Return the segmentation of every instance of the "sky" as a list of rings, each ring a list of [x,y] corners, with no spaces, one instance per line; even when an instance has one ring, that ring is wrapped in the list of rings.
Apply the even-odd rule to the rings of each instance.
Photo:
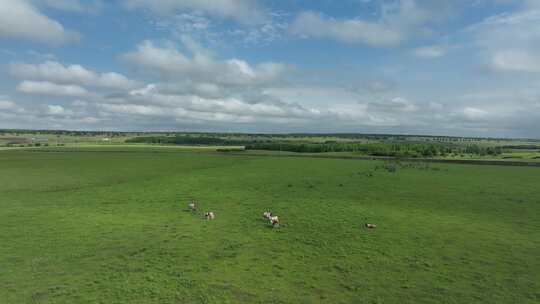
[[[540,0],[185,0],[0,0],[0,128],[138,131],[200,131],[276,133],[377,133],[499,137],[540,138]]]

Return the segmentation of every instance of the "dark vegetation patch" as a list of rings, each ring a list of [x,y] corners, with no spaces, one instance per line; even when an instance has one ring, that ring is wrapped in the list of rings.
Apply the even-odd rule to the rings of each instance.
[[[540,145],[504,145],[500,148],[506,149],[510,149],[525,150],[535,150],[540,149]]]
[[[246,150],[243,148],[219,148],[215,151],[220,152],[241,152]]]
[[[223,138],[216,136],[201,136],[180,135],[176,136],[146,136],[129,139],[125,142],[132,143],[165,144],[184,145],[239,146],[244,146],[246,150],[257,150],[282,151],[304,153],[352,152],[365,155],[377,156],[400,157],[433,157],[465,154],[482,156],[491,155],[500,155],[504,150],[500,147],[486,147],[474,144],[467,145],[450,143],[396,142],[372,142],[374,143],[325,141],[321,143],[317,143],[306,141],[282,141],[278,139],[262,139],[254,140]],[[221,148],[222,152],[229,152],[236,151],[235,149]]]
[[[314,143],[277,143],[251,143],[245,145],[246,150],[259,150],[284,151],[302,153],[318,153],[341,152],[352,152],[365,155],[376,156],[401,157],[409,157],[413,158],[418,157],[445,157],[451,155],[464,154],[484,156],[487,155],[499,155],[504,151],[498,147],[482,147],[477,145],[463,146],[449,144],[403,143],[324,143],[320,144]]]

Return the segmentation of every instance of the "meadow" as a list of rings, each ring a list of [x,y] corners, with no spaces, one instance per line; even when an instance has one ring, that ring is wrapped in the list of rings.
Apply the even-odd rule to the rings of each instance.
[[[121,149],[43,149],[0,151],[0,303],[539,303],[540,296],[540,168],[441,164],[394,164],[381,161],[243,156],[170,149],[143,149],[125,146]],[[274,230],[261,216],[268,209],[279,215],[283,224]],[[201,209],[197,215],[185,210],[190,199],[199,200]],[[202,211],[215,211],[216,220],[208,222],[202,218]],[[378,229],[363,229],[364,223],[375,223]]]
[[[389,157],[396,158],[435,159],[465,161],[471,160],[540,162],[540,139],[487,138],[417,135],[367,134],[294,134],[207,133],[173,132],[128,132],[49,130],[0,130],[0,150],[45,148],[56,147],[86,148],[90,147],[113,148],[126,145],[131,147],[138,146],[148,149],[148,146],[166,148],[176,147],[194,150],[245,150],[251,153],[280,154],[316,154],[320,156],[369,157]]]

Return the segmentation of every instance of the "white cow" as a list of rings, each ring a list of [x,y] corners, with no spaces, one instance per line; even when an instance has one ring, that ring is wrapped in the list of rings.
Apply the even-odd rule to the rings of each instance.
[[[269,219],[270,222],[274,228],[279,228],[279,220],[278,216],[270,216]]]
[[[205,214],[205,218],[208,220],[214,220],[215,218],[215,214],[212,212],[206,212]]]

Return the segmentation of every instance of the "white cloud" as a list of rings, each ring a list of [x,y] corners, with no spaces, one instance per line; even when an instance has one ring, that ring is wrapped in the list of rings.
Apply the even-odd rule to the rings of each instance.
[[[14,64],[10,65],[10,73],[20,79],[48,81],[63,84],[75,84],[107,88],[120,89],[125,89],[134,87],[137,83],[120,74],[112,72],[106,73],[98,73],[87,69],[79,65],[71,65],[65,66],[60,63],[53,61],[47,61],[41,64]]]
[[[66,110],[62,106],[58,105],[48,105],[47,108],[47,114],[54,115],[62,115],[66,114]]]
[[[19,106],[6,97],[0,97],[0,124],[6,125],[6,116],[15,125],[35,126],[37,121],[47,126],[123,129],[197,129],[257,131],[322,131],[341,132],[365,130],[369,132],[423,132],[444,133],[449,130],[455,134],[472,134],[478,130],[491,130],[494,135],[504,128],[514,130],[539,117],[539,95],[533,73],[537,71],[535,47],[539,39],[534,14],[524,11],[504,14],[491,18],[462,35],[474,36],[474,44],[466,44],[468,37],[449,35],[441,39],[422,39],[421,47],[411,50],[412,43],[400,51],[388,53],[388,65],[360,70],[367,59],[363,58],[351,69],[341,64],[326,70],[327,65],[293,73],[286,64],[275,62],[262,63],[239,58],[226,57],[205,48],[185,36],[192,33],[204,45],[215,45],[209,41],[216,36],[203,37],[206,33],[219,36],[217,44],[232,37],[250,40],[257,44],[266,39],[279,39],[283,25],[291,20],[290,15],[276,20],[284,24],[276,26],[265,21],[249,27],[235,24],[226,15],[174,4],[173,14],[165,17],[168,21],[177,19],[176,34],[163,23],[169,42],[143,41],[121,57],[145,83],[136,82],[121,74],[100,72],[90,66],[67,64],[38,48],[44,55],[20,51],[12,57],[25,58],[28,62],[10,65],[10,72],[21,81],[17,89],[22,93],[37,94],[39,98],[21,112]],[[382,47],[401,45],[428,32],[426,27],[435,24],[433,11],[424,7],[430,1],[393,0],[370,3],[377,8],[375,14],[364,18],[338,19],[312,12],[300,14],[295,21],[300,22],[302,16],[314,17],[315,22],[296,34]],[[460,49],[471,46],[481,49],[481,53],[467,52],[471,57],[450,58],[450,62],[441,60],[438,64],[456,64],[447,70],[451,78],[460,74],[477,55],[493,70],[501,71],[530,72],[523,75],[511,74],[508,78],[482,74],[476,83],[467,78],[446,82],[444,76],[422,83],[432,75],[423,65],[415,67],[401,54],[432,58],[444,56],[455,49],[458,44]],[[85,2],[61,0],[55,4],[34,0],[36,6],[79,12]],[[489,95],[491,86],[495,87],[499,79],[505,83],[499,87],[504,94]],[[245,52],[232,42],[226,46],[228,53]],[[467,88],[486,90],[461,96]],[[523,79],[521,86],[530,90],[525,94],[515,85]],[[417,75],[414,79],[403,80],[407,72]],[[263,51],[249,58],[261,58],[267,53]],[[163,5],[157,1],[146,7]],[[453,26],[440,28],[454,30]],[[535,133],[531,127],[527,134]],[[436,82],[444,84],[430,86]]]
[[[84,117],[79,119],[80,122],[86,124],[94,124],[98,123],[102,121],[102,119],[89,116],[91,117]]]
[[[328,105],[328,101],[331,100],[333,105],[340,105],[354,104],[358,102],[358,94],[349,90],[342,88],[323,85],[298,85],[294,86],[274,86],[263,89],[263,93],[273,97],[279,100],[285,100],[292,103],[314,105],[320,107],[324,107]]]
[[[141,105],[131,104],[99,104],[99,107],[103,110],[108,112],[124,114],[140,115],[149,116],[169,116],[173,113],[171,111],[165,108],[161,108],[156,106]]]
[[[15,102],[8,100],[6,100],[0,99],[0,110],[12,110],[17,108],[17,106]]]
[[[242,23],[250,24],[264,20],[264,13],[260,7],[254,1],[248,0],[164,0],[160,1],[152,0],[124,0],[125,5],[129,8],[145,8],[162,15],[173,14],[179,11],[194,10],[202,11],[215,16],[232,18]]]
[[[233,41],[236,39],[240,39],[241,43],[248,45],[265,45],[283,39],[287,33],[289,26],[288,13],[278,12],[270,13],[270,17],[264,22],[257,26],[255,26],[240,28],[230,30],[225,33],[227,41]]]
[[[25,80],[18,85],[17,90],[29,94],[43,95],[62,96],[84,96],[88,94],[88,91],[84,88],[79,86],[73,85],[62,85],[50,82],[42,81],[44,82],[30,81]]]
[[[431,102],[429,103],[428,104],[428,108],[435,111],[440,111],[444,109],[444,105],[440,103],[435,102]]]
[[[43,14],[34,6],[25,0],[0,0],[0,38],[22,39],[54,44],[60,44],[71,41],[75,41],[79,39],[79,34],[75,32],[67,30],[58,22],[49,18]]]
[[[485,63],[491,70],[501,72],[540,72],[540,54],[538,51],[540,48],[540,8],[528,7],[515,12],[507,12],[489,17],[482,21],[469,27],[466,32],[472,34],[473,44],[482,50],[482,56],[486,59]]]
[[[285,115],[288,110],[261,104],[257,105],[251,105],[240,101],[228,100],[201,100],[199,104],[187,105],[172,105],[168,106],[162,105],[119,104],[98,104],[99,108],[105,112],[123,115],[131,115],[147,117],[163,118],[214,123],[230,123],[234,124],[243,123],[288,123],[302,121],[306,121],[310,118],[299,115]],[[313,120],[316,113],[307,112],[303,114],[311,115]],[[212,110],[211,106],[218,107]],[[167,98],[179,98],[170,96]]]
[[[132,90],[129,93],[129,95],[134,96],[144,96],[149,94],[155,90],[156,89],[156,85],[154,84],[150,84],[145,87],[140,89]]]
[[[416,48],[413,52],[415,56],[423,58],[437,58],[442,57],[446,54],[448,50],[445,46],[437,45],[433,45],[431,46],[427,46]]]
[[[200,11],[190,11],[181,13],[171,16],[155,16],[156,20],[152,21],[157,30],[170,33],[173,39],[182,39],[183,36],[188,36],[209,45],[222,45],[225,43],[228,45],[247,45],[251,46],[256,45],[266,45],[282,39],[286,36],[288,25],[289,14],[284,12],[272,12],[268,14],[266,18],[256,24],[232,26],[224,20],[217,20]]]
[[[123,58],[136,65],[162,72],[167,72],[172,73],[179,70],[183,71],[189,68],[191,62],[186,56],[171,46],[163,47],[155,46],[152,41],[146,40],[139,44],[136,51],[125,54]]]
[[[211,56],[209,51],[205,50],[190,39],[184,38],[184,44],[192,53],[191,57],[186,56],[171,45],[161,47],[157,46],[151,41],[144,41],[138,45],[137,50],[124,55],[123,58],[131,63],[144,69],[156,72],[165,77],[175,77],[194,80],[199,82],[212,83],[216,83],[226,85],[253,85],[270,82],[275,80],[285,72],[287,68],[284,64],[269,62],[263,63],[253,66],[243,60],[237,59],[232,59],[220,61]]]
[[[244,96],[229,95],[227,91],[219,97],[205,97],[190,93],[164,93],[160,91],[163,85],[153,84],[143,89],[133,90],[124,100],[117,100],[113,103],[99,103],[100,111],[109,115],[121,115],[126,118],[140,115],[140,120],[183,121],[213,123],[226,123],[234,126],[243,123],[268,124],[272,125],[309,127],[318,128],[326,127],[331,130],[363,126],[380,127],[388,127],[428,125],[433,122],[436,113],[441,111],[442,105],[434,103],[419,104],[402,97],[391,98],[375,102],[359,103],[360,96],[349,90],[340,88],[300,87],[275,87],[264,89],[254,99]],[[327,104],[330,97],[333,101],[332,105]]]
[[[84,107],[88,106],[88,102],[87,102],[83,100],[78,99],[76,100],[75,100],[70,104],[74,107]]]
[[[368,22],[361,20],[354,19],[346,20],[337,20],[323,16],[314,12],[302,12],[295,20],[291,27],[291,32],[301,36],[319,38],[328,38],[349,43],[363,43],[372,46],[381,47],[398,45],[405,39],[404,34],[399,29],[391,27],[387,24]]]
[[[480,109],[472,107],[467,107],[463,109],[463,113],[466,118],[472,120],[481,120],[487,118],[487,117],[489,114],[488,112],[482,109]]]
[[[517,50],[504,50],[493,52],[491,66],[494,70],[502,71],[527,72],[540,72],[540,56],[538,52],[532,53],[526,50],[519,49]]]
[[[427,2],[420,5],[418,1],[412,0],[398,0],[393,2],[383,2],[380,6],[380,14],[373,20],[367,20],[359,18],[345,19],[336,19],[311,11],[302,12],[296,18],[289,29],[292,33],[300,36],[335,40],[348,43],[360,43],[375,47],[389,47],[396,46],[415,36],[424,35],[431,31],[423,27],[429,23],[438,22],[446,18],[448,4],[438,2],[434,4]]]
[[[156,87],[150,87],[149,89],[137,91],[138,93],[131,95],[135,97],[131,102],[137,101],[162,107],[181,108],[187,111],[210,113],[219,113],[240,116],[274,117],[293,118],[310,117],[317,114],[317,112],[299,105],[295,104],[276,101],[266,96],[261,95],[257,102],[250,102],[241,97],[233,97],[207,98],[196,95],[188,94],[183,95],[179,94],[166,94],[160,93]]]
[[[525,7],[532,8],[540,8],[540,2],[537,0],[526,0],[524,1]]]
[[[368,111],[390,114],[390,113],[401,112],[401,113],[405,112],[414,112],[418,110],[418,106],[405,98],[400,97],[396,97],[391,99],[377,102],[372,102],[368,103]]]

